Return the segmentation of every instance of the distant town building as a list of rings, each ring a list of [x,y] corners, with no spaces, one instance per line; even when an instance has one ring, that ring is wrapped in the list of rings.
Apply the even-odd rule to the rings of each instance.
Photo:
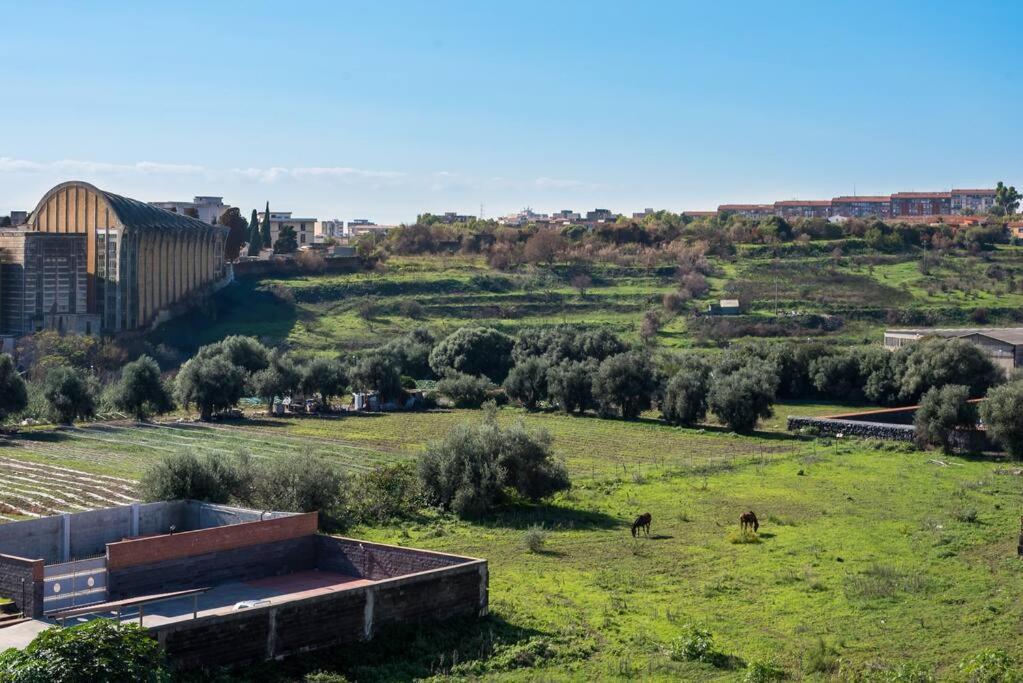
[[[339,239],[345,236],[344,227],[344,221],[340,219],[333,219],[331,220],[323,220],[318,222],[318,227],[316,231],[317,238],[322,240],[331,239]]]
[[[725,212],[750,218],[761,218],[775,215],[775,206],[772,204],[723,204],[718,207],[718,212]]]
[[[617,217],[613,212],[607,209],[598,208],[587,212],[585,219],[588,222],[614,221]]]
[[[894,350],[928,337],[934,337],[950,339],[954,338],[963,339],[977,346],[996,364],[1008,372],[1023,366],[1023,328],[909,328],[884,330],[884,347],[889,350]]]
[[[967,212],[978,213],[986,213],[994,206],[996,190],[992,189],[952,189],[951,194],[951,213],[960,214]]]
[[[476,216],[465,215],[454,212],[446,212],[442,215],[436,216],[439,221],[446,224],[465,223],[475,220]]]
[[[223,257],[227,229],[98,189],[88,183],[73,181],[56,186],[42,198],[24,226],[16,230],[4,230],[0,236],[0,333],[18,335],[45,329],[90,334],[146,328],[191,294],[223,279],[228,271]]]
[[[1010,238],[1023,239],[1023,221],[1016,221],[1014,222],[1009,222],[1006,226]]]
[[[951,192],[900,192],[891,195],[890,201],[891,205],[890,212],[891,217],[910,216],[928,216],[946,214],[951,214]]]
[[[499,223],[512,227],[518,227],[532,223],[547,223],[551,221],[551,217],[546,214],[536,213],[531,208],[527,207],[517,213],[508,215],[498,219]]]
[[[641,212],[635,212],[631,215],[633,219],[641,219],[656,212],[653,208],[646,208]]]
[[[774,215],[780,216],[786,218],[793,218],[797,217],[806,218],[825,218],[831,215],[831,200],[783,200],[774,203]]]
[[[842,196],[831,199],[831,216],[839,216],[847,218],[865,218],[874,217],[885,218],[889,216],[891,207],[890,196]]]
[[[740,312],[740,304],[738,299],[722,299],[718,302],[709,304],[705,313],[712,315],[738,315]]]
[[[368,219],[353,219],[347,223],[345,236],[349,238],[353,238],[368,234],[378,234],[384,235],[395,226],[387,225],[380,225]]]
[[[16,227],[26,224],[29,214],[27,211],[11,211],[8,217],[9,225],[8,227]]]
[[[150,202],[151,205],[172,212],[198,219],[210,225],[217,224],[224,212],[231,208],[223,203],[223,197],[217,196],[196,196],[191,202],[179,201]]]
[[[289,226],[294,230],[299,248],[308,245],[312,245],[315,241],[315,227],[317,222],[317,218],[296,218],[292,216],[292,212],[283,212],[271,211],[269,217],[271,240],[271,246],[277,241],[281,229],[285,226]],[[266,212],[259,212],[257,217],[261,224]]]

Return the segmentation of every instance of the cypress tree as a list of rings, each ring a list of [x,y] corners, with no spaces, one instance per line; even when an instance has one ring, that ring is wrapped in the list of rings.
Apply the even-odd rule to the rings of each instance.
[[[271,248],[272,246],[271,240],[270,219],[269,202],[267,202],[265,211],[261,227],[262,245],[265,248]]]
[[[248,228],[248,244],[249,242],[248,253],[249,256],[258,256],[260,252],[262,244],[262,238],[257,215],[257,211],[253,208]]]

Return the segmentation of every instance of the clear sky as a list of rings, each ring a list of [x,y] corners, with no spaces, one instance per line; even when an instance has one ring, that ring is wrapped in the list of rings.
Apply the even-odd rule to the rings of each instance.
[[[31,209],[46,190],[62,180],[85,179],[111,191],[146,200],[188,199],[197,194],[221,195],[247,212],[269,200],[273,208],[307,216],[409,221],[422,211],[499,215],[522,208],[705,209],[727,202],[865,194],[1023,183],[1023,4],[1017,0],[982,2],[731,2],[531,1],[313,2],[66,2],[0,0],[0,211]]]

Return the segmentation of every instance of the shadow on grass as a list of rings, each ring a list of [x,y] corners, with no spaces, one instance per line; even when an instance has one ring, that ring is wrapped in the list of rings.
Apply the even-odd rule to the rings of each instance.
[[[227,680],[267,683],[285,680],[302,680],[313,672],[328,672],[342,674],[350,680],[363,682],[416,680],[450,674],[453,662],[461,662],[465,673],[478,675],[487,671],[487,664],[495,654],[547,634],[541,631],[512,624],[498,615],[491,614],[483,619],[457,618],[441,622],[427,622],[381,628],[371,641],[353,646],[339,646],[290,658],[286,660],[235,670]],[[494,671],[531,666],[542,663],[524,647],[522,656],[495,664]],[[197,672],[175,680],[194,681],[225,681],[215,672]]]
[[[485,527],[496,527],[514,529],[526,529],[532,526],[541,525],[547,528],[557,528],[591,530],[604,530],[624,527],[632,523],[602,513],[548,504],[513,503],[502,508],[492,514],[475,521],[477,525]]]

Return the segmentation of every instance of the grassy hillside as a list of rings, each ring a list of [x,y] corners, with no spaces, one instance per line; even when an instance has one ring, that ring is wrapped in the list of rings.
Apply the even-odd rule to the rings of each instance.
[[[708,429],[679,429],[645,421],[629,422],[523,412],[505,407],[499,419],[548,429],[573,478],[573,489],[542,505],[517,504],[474,524],[432,512],[398,524],[349,530],[355,536],[488,558],[490,564],[492,617],[412,634],[396,634],[365,648],[327,653],[244,673],[243,680],[296,680],[318,667],[344,671],[353,680],[397,680],[441,674],[503,680],[640,678],[656,680],[741,680],[748,662],[772,662],[793,678],[824,679],[830,666],[852,670],[907,661],[945,678],[956,672],[960,661],[990,646],[1023,658],[1019,627],[1023,614],[1016,597],[1023,588],[1023,569],[1015,555],[1022,479],[1002,462],[914,453],[890,444],[802,441],[776,431],[778,418],[753,437],[737,436]],[[307,448],[351,470],[412,457],[460,421],[479,419],[473,410],[326,419],[261,419],[228,426],[107,424],[60,430],[33,430],[0,444],[0,474],[8,492],[26,495],[57,475],[78,477],[82,490],[122,496],[126,484],[113,476],[133,478],[160,453],[180,449],[228,453],[242,447],[257,457],[284,457]],[[672,661],[672,643],[690,622],[711,631],[723,658],[716,664]],[[736,543],[738,514],[753,508],[763,524],[756,543]],[[632,539],[627,525],[638,513],[653,515],[652,537]],[[801,404],[779,407],[778,413],[829,413],[841,406]],[[540,525],[547,531],[546,544],[536,553],[526,549],[528,528]]]
[[[1006,245],[977,256],[958,251],[940,258],[928,256],[922,265],[915,254],[823,256],[817,243],[807,256],[792,248],[779,258],[761,248],[742,251],[734,260],[710,259],[709,291],[677,314],[662,310],[662,298],[679,287],[672,264],[646,268],[596,264],[585,266],[594,283],[582,293],[569,284],[579,266],[557,265],[550,269],[525,267],[509,274],[491,270],[480,257],[454,256],[393,257],[369,272],[274,279],[245,279],[222,291],[207,308],[163,325],[152,338],[186,352],[230,334],[247,334],[315,353],[357,349],[382,343],[408,329],[425,325],[440,335],[470,323],[490,325],[512,333],[527,327],[568,323],[608,327],[635,341],[645,311],[660,309],[663,323],[656,341],[665,347],[714,346],[722,340],[747,336],[790,338],[822,337],[846,344],[876,343],[885,324],[946,324],[1007,323],[1016,319],[1023,302],[1023,250]],[[725,296],[741,298],[745,315],[734,318],[693,317],[710,302]],[[825,313],[830,319],[811,318]]]

